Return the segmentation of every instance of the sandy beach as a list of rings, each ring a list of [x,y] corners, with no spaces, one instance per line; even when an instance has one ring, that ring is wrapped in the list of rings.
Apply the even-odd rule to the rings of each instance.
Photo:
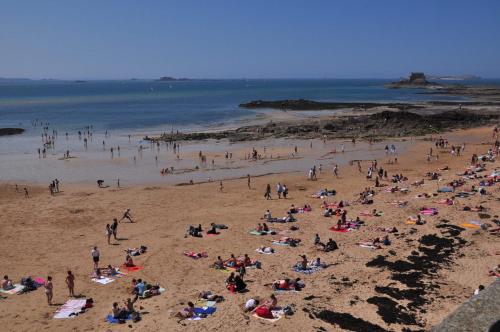
[[[307,180],[307,170],[252,177],[250,190],[246,178],[224,181],[222,193],[217,182],[178,187],[165,183],[99,188],[93,183],[61,184],[61,192],[51,197],[47,188],[37,184],[20,184],[18,193],[13,183],[0,184],[0,242],[2,274],[17,282],[23,277],[54,277],[54,306],[47,305],[43,288],[21,295],[5,295],[0,301],[0,321],[5,331],[89,331],[93,330],[196,331],[203,329],[240,331],[301,330],[342,331],[414,331],[427,330],[438,323],[471,295],[480,284],[487,286],[495,279],[488,275],[488,270],[499,263],[500,246],[497,235],[476,227],[463,227],[464,222],[479,221],[498,227],[493,221],[500,213],[498,202],[498,185],[485,188],[490,195],[473,195],[468,198],[454,198],[455,205],[445,205],[433,202],[452,197],[455,193],[441,193],[429,198],[416,198],[417,194],[432,193],[454,179],[469,166],[472,154],[484,155],[493,142],[491,127],[457,131],[442,135],[449,140],[449,148],[437,149],[429,138],[415,140],[399,155],[397,164],[386,163],[395,156],[382,156],[377,163],[390,175],[375,192],[373,205],[353,204],[346,207],[348,219],[359,217],[366,223],[358,229],[343,233],[330,231],[339,218],[323,216],[322,202],[355,201],[366,187],[374,187],[374,181],[365,179],[369,161],[362,161],[362,174],[355,165],[341,164],[338,179],[331,174],[336,157],[325,161],[316,181]],[[256,296],[266,300],[273,292],[270,285],[274,280],[298,277],[304,281],[306,287],[300,292],[277,293],[278,306],[292,306],[294,314],[273,322],[256,318],[240,309],[247,300]],[[105,321],[113,303],[133,297],[128,290],[133,278],[141,278],[166,288],[164,294],[136,301],[135,308],[142,313],[142,321],[111,325]],[[232,254],[239,256],[246,254],[262,263],[262,269],[248,269],[244,278],[249,292],[242,294],[232,294],[224,287],[228,274],[209,267],[219,255],[226,260]],[[120,266],[125,260],[125,249],[147,246],[147,252],[134,258],[135,264],[145,267],[103,286],[91,281],[92,268],[91,249],[97,245],[101,254],[101,266]],[[200,320],[179,322],[171,316],[207,289],[226,298],[216,305],[216,313]],[[76,276],[75,293],[94,300],[94,306],[73,319],[53,319],[54,312],[69,298],[65,282],[67,269]],[[313,211],[296,214],[298,230],[290,230],[291,223],[268,224],[280,234],[261,236],[249,235],[269,208],[275,217],[284,217],[292,204],[298,207],[310,204]],[[120,216],[129,207],[135,223],[121,222],[118,227],[118,240],[107,245],[104,226]],[[296,272],[291,269],[305,253],[310,261],[319,257],[328,267],[309,275]],[[376,249],[360,247],[356,244],[386,234],[379,227],[396,227],[399,232],[390,234],[391,245]],[[228,225],[218,236],[185,237],[188,226],[201,224],[206,231],[212,223]],[[439,212],[434,216],[426,216],[426,225],[411,225],[406,222],[409,216],[416,216],[422,207],[436,207]],[[324,241],[333,238],[340,249],[327,253],[317,250],[313,244],[315,233]],[[410,188],[410,193],[387,192],[392,175],[401,173],[409,179],[396,185]],[[301,239],[300,246],[294,247],[272,245],[272,240],[285,235]],[[323,188],[336,189],[337,195],[323,199],[311,198],[312,194]],[[288,199],[277,199],[275,188],[278,182],[286,184],[290,190]],[[318,157],[304,147],[296,155],[319,164]],[[461,156],[450,155],[450,146],[465,143],[466,147]],[[448,165],[449,170],[439,171],[441,182],[429,180],[425,173],[439,170]],[[184,255],[185,251],[206,252],[208,257],[195,260]],[[264,256],[254,251],[261,246],[273,247],[276,253]],[[487,176],[500,165],[496,162],[486,162],[486,171],[477,174]],[[487,207],[483,213],[463,211],[464,206],[474,207],[479,205]],[[271,184],[273,200],[266,200],[263,196],[267,184]],[[457,192],[478,184],[479,179],[469,179]],[[430,147],[439,155],[439,160],[426,161]],[[373,210],[383,211],[382,217],[368,217],[361,214]],[[405,207],[394,206],[393,201],[408,201]],[[415,187],[410,184],[425,178],[423,186]],[[234,151],[247,151],[249,146],[233,147]],[[23,186],[28,187],[30,198],[24,198]]]

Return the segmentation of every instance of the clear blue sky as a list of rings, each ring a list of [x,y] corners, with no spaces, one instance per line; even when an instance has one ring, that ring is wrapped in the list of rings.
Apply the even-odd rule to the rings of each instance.
[[[191,0],[168,1],[110,0],[2,0],[0,7],[0,77],[61,78],[154,78],[164,75],[201,78],[388,78],[406,76],[411,70],[435,74],[476,74],[486,77],[500,77],[500,0],[469,1],[455,0],[368,0],[364,1],[306,0],[197,1]]]

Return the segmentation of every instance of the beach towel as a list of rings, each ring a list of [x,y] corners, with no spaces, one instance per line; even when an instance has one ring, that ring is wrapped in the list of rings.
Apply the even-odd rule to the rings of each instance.
[[[186,251],[188,252],[184,252],[184,255],[191,258],[196,259],[203,258],[207,258],[208,256],[209,255],[205,252],[198,253],[191,251]]]
[[[364,244],[358,244],[360,247],[374,249],[381,249],[372,245]]]
[[[383,216],[384,213],[381,211],[377,211],[375,215],[370,212],[361,212],[360,214],[361,216],[372,217],[378,217]]]
[[[128,267],[124,265],[123,265],[119,268],[130,273],[131,272],[139,271],[144,269],[144,267],[142,266],[138,266]]]
[[[67,301],[65,301],[67,302],[60,307],[59,307],[53,317],[55,319],[63,319],[74,318],[81,310],[86,304],[86,299],[71,299]]]
[[[189,320],[200,320],[207,317],[203,317],[206,316],[211,315],[216,312],[216,307],[214,306],[210,306],[212,307],[196,307],[194,308],[194,312],[195,316],[190,318],[187,319]]]
[[[44,278],[36,277],[38,278],[34,278],[34,281],[39,287],[44,285],[46,281]]]
[[[104,285],[108,284],[116,280],[106,277],[102,277],[100,278],[92,278],[91,280],[96,283],[98,283]]]
[[[274,292],[281,293],[286,293],[290,292],[293,293],[297,293],[300,292],[294,289],[285,290],[283,289],[274,289]]]
[[[113,317],[114,316],[110,314],[106,317],[106,321],[112,324],[119,324],[120,322],[120,320]],[[124,320],[130,320],[132,319],[131,315],[127,315],[129,316]]]
[[[419,214],[427,216],[431,216],[439,214],[437,208],[425,208],[420,211]]]
[[[216,236],[222,234],[219,232],[214,234],[210,233],[211,234],[207,233],[205,234],[208,236]]]
[[[481,227],[482,226],[472,223],[463,223],[459,225],[462,227],[477,229],[480,229]]]
[[[442,193],[446,193],[453,192],[453,189],[448,187],[441,187],[443,188],[439,188],[438,191],[438,192]]]
[[[213,307],[218,303],[215,301],[211,301],[204,299],[200,299],[195,302],[195,306],[203,308],[204,307]]]
[[[334,226],[328,229],[335,232],[338,232],[345,233],[350,231],[352,229],[347,228],[347,229],[342,228],[340,229],[337,228],[337,226]]]
[[[285,246],[289,246],[289,244],[287,243],[276,241],[272,241],[272,244]]]
[[[273,254],[276,252],[265,252],[263,251],[259,248],[254,251],[257,251],[259,253],[264,254],[271,255],[269,254]]]
[[[302,268],[298,266],[294,266],[292,269],[296,272],[305,274],[309,275],[322,270],[325,268],[321,266],[308,266],[306,270],[300,269]]]
[[[158,294],[147,296],[139,296],[140,299],[146,299],[154,296],[159,295],[165,292],[166,290],[165,288],[161,287],[160,286],[158,290],[160,294]]]
[[[258,316],[255,312],[252,316],[254,316],[253,317],[267,321],[273,323],[277,321],[283,317],[284,315],[283,310],[279,309],[281,310],[273,310],[271,311],[274,318],[266,318]]]
[[[9,290],[6,290],[0,289],[0,292],[3,293],[13,295],[22,292],[24,289],[26,287],[20,284],[13,284],[14,288]]]
[[[254,229],[249,232],[249,234],[253,235],[257,235],[259,236],[264,235],[271,234],[275,231],[270,230],[266,232],[267,231],[260,231],[260,232]]]

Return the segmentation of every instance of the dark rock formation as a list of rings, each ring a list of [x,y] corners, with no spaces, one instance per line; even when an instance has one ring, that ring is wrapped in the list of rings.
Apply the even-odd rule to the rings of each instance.
[[[21,134],[26,130],[22,128],[0,128],[0,136],[12,135]]]
[[[404,111],[393,112],[389,111],[367,115],[355,116],[333,117],[328,120],[305,120],[301,122],[285,122],[277,123],[271,122],[264,125],[256,125],[241,127],[235,130],[216,132],[165,134],[157,138],[144,137],[148,140],[178,141],[185,140],[228,139],[233,142],[272,138],[294,137],[307,139],[316,138],[349,138],[353,137],[379,139],[389,137],[418,136],[461,128],[469,128],[487,125],[498,122],[500,114],[486,113],[478,113],[463,111],[450,111],[425,115]]]
[[[408,79],[404,79],[397,82],[393,82],[385,86],[391,88],[427,88],[432,87],[434,88],[442,86],[440,84],[427,81],[425,74],[421,72],[412,72]]]
[[[274,101],[256,100],[240,104],[238,107],[250,109],[269,109],[292,110],[298,111],[319,110],[327,110],[348,109],[352,108],[359,109],[369,109],[384,106],[397,109],[418,108],[420,107],[418,106],[401,103],[375,103],[333,102],[320,102],[302,99],[294,99],[290,100],[280,100]]]

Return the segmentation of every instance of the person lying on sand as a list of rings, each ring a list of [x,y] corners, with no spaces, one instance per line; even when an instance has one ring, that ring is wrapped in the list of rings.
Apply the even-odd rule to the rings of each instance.
[[[199,299],[201,300],[214,301],[218,303],[224,301],[224,297],[219,295],[214,294],[210,291],[203,291],[199,293],[198,298]]]
[[[143,245],[141,245],[140,248],[129,248],[124,250],[126,253],[132,256],[138,256],[142,254],[146,253],[147,249],[147,247]]]
[[[280,280],[277,280],[273,282],[273,289],[276,290],[283,290],[287,291],[291,290],[300,291],[304,286],[304,285],[300,278],[296,278],[295,280],[292,280],[288,278]]]
[[[275,241],[280,243],[287,244],[293,247],[297,246],[301,241],[300,239],[288,237],[284,236],[285,237],[281,237],[279,240]]]
[[[270,247],[262,246],[258,248],[260,249],[259,250],[264,253],[274,253],[274,249]]]
[[[6,275],[5,275],[2,281],[2,282],[1,286],[3,290],[10,290],[14,288],[15,288],[11,279]]]
[[[382,248],[382,244],[386,245],[390,245],[391,243],[389,239],[389,235],[386,235],[382,237],[378,237],[368,241],[359,243],[357,244],[362,245],[371,246],[377,249],[381,249]]]
[[[377,230],[380,231],[390,233],[397,233],[398,231],[396,227],[386,227],[388,228],[381,227],[377,227]]]
[[[175,314],[175,317],[180,318],[179,322],[185,319],[192,318],[194,315],[194,309],[195,307],[193,303],[192,302],[188,302],[188,307],[184,308]]]

